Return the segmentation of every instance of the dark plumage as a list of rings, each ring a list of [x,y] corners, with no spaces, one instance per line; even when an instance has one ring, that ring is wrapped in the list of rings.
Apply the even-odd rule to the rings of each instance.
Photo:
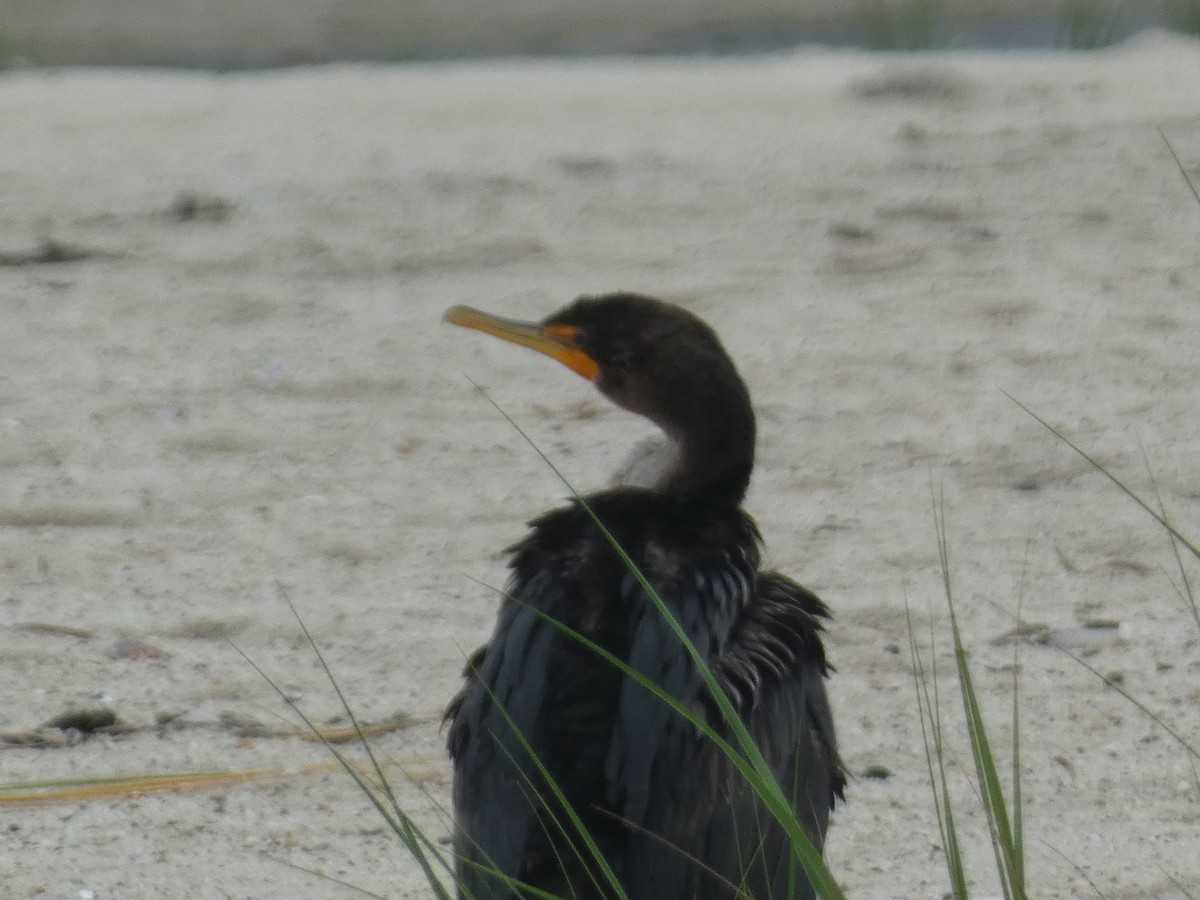
[[[723,734],[727,731],[696,667],[667,623],[582,506],[574,503],[533,520],[529,535],[512,549],[511,578],[491,642],[471,656],[463,689],[448,708],[448,746],[455,767],[454,801],[460,896],[483,900],[535,896],[487,870],[562,897],[609,898],[615,893],[546,783],[546,774],[558,785],[631,900],[813,897],[786,838],[730,762],[696,728],[606,660],[545,620],[546,616],[587,637],[699,712]],[[633,560],[696,645],[751,732],[817,848],[822,846],[832,804],[845,784],[824,684],[829,669],[819,633],[827,609],[816,596],[778,572],[760,572],[760,538],[754,522],[740,507],[754,463],[755,421],[746,388],[711,327],[679,307],[629,293],[580,299],[535,326],[499,319],[459,307],[446,318],[546,352],[589,379],[612,401],[657,423],[676,447],[675,464],[652,489],[620,488],[589,496],[587,503]]]

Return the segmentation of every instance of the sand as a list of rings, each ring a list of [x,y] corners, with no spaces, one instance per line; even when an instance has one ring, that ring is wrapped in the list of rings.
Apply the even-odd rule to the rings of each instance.
[[[458,684],[463,655],[490,634],[504,555],[528,517],[563,500],[564,486],[468,381],[483,385],[581,490],[599,488],[648,426],[612,408],[570,372],[528,352],[438,324],[444,308],[463,301],[510,315],[539,317],[581,292],[634,288],[683,303],[716,325],[754,393],[762,438],[748,507],[763,527],[769,561],[819,592],[837,614],[827,641],[838,670],[831,686],[845,759],[856,776],[832,826],[827,857],[852,898],[938,898],[946,889],[906,647],[905,604],[936,619],[938,669],[950,672],[930,489],[943,494],[958,609],[998,740],[1006,743],[1013,647],[991,643],[1014,627],[1014,612],[1054,629],[1118,620],[1124,637],[1087,657],[1195,741],[1200,739],[1200,631],[1176,594],[1174,557],[1152,520],[1005,396],[1016,396],[1148,493],[1143,447],[1164,501],[1186,532],[1199,534],[1200,210],[1157,132],[1161,124],[1194,179],[1200,178],[1200,45],[1152,33],[1102,53],[898,57],[814,51],[753,59],[541,62],[335,67],[234,75],[96,70],[13,73],[0,81],[0,732],[25,732],[76,706],[111,708],[128,730],[47,747],[0,745],[2,780],[295,767],[330,759],[319,744],[257,732],[295,720],[239,649],[319,722],[336,721],[340,706],[279,592],[293,600],[359,715],[373,721],[401,712],[420,721],[375,743],[415,774],[400,796],[437,838],[449,832],[427,798],[445,804],[449,779],[436,718]],[[313,869],[389,897],[426,897],[419,873],[345,774],[297,772],[279,779],[207,791],[0,808],[0,893],[6,897],[259,898],[358,896],[303,870]],[[1185,752],[1117,693],[1052,646],[1021,647],[1023,763],[1030,879],[1040,897],[1087,897],[1144,898],[1200,893],[1200,795]],[[998,894],[967,775],[954,776],[978,896]],[[971,771],[955,705],[947,699],[954,748]]]

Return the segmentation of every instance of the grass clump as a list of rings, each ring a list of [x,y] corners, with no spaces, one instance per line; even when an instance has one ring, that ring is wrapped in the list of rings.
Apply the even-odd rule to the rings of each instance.
[[[959,688],[978,786],[977,799],[986,816],[999,881],[1006,900],[1026,900],[1023,821],[1021,802],[1019,699],[1017,672],[1015,665],[1011,719],[1012,741],[1011,802],[1006,798],[970,664],[969,655],[959,627],[952,586],[949,551],[943,504],[935,505],[935,523],[940,566],[951,631]],[[952,898],[964,900],[970,896],[961,840],[954,815],[947,771],[948,749],[944,738],[941,702],[931,656],[931,669],[928,674],[918,651],[914,625],[909,614],[909,643],[920,721],[934,805],[942,840]]]
[[[1006,797],[957,617],[951,579],[944,510],[940,502],[935,505],[935,521],[941,571],[956,664],[956,672],[978,786],[976,798],[987,819],[998,879],[1005,900],[1023,900],[1027,898],[1020,767],[1020,721],[1018,661],[1014,655],[1011,722],[1012,741],[1011,800]],[[962,838],[957,826],[947,773],[950,754],[944,736],[942,705],[937,686],[937,673],[931,666],[928,672],[918,650],[913,621],[909,615],[909,646],[930,783],[945,856],[951,896],[957,900],[969,898],[969,883],[963,859]],[[1013,401],[1107,478],[1154,519],[1167,535],[1179,578],[1176,591],[1200,634],[1200,609],[1184,557],[1200,561],[1200,542],[1185,535],[1169,516],[1155,482],[1153,503],[1133,490],[1129,485],[1062,433],[1018,401]],[[1200,788],[1200,752],[1195,736],[1189,736],[1111,678],[1071,651],[1059,649],[1118,693],[1169,735],[1188,754],[1198,792]],[[1091,885],[1086,874],[1068,858],[1067,862]]]

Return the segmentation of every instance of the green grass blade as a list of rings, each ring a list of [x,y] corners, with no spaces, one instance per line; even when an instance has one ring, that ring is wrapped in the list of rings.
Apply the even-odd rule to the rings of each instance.
[[[589,513],[638,580],[644,591],[655,603],[660,613],[674,631],[700,672],[728,727],[733,733],[743,755],[727,752],[728,758],[735,763],[782,827],[789,835],[794,850],[817,892],[830,900],[843,896],[814,846],[803,831],[779,784],[751,736],[701,655],[681,626],[632,561],[590,509]]]
[[[1013,697],[1011,726],[1012,734],[1012,770],[1011,781],[1013,797],[1012,824],[1013,863],[1017,883],[1023,886],[1025,882],[1024,833],[1021,763],[1019,669],[1017,659],[1019,655],[1016,647],[1019,642],[1014,642],[1014,662],[1012,692]]]
[[[449,893],[434,872],[427,856],[421,847],[425,846],[447,871],[451,870],[443,856],[403,810],[398,801],[369,741],[363,733],[360,723],[303,619],[299,614],[282,584],[276,582],[277,590],[290,609],[335,693],[343,710],[349,719],[367,756],[392,810],[393,820],[400,825],[398,833],[411,854],[415,857],[438,900],[450,900]],[[329,749],[332,745],[321,735],[322,742]],[[313,727],[307,717],[303,717],[306,725]],[[298,708],[289,702],[290,707],[299,712]]]
[[[1024,828],[1021,765],[1020,694],[1020,641],[1013,642],[1012,715],[1011,723],[1012,739],[1012,768],[1011,781],[1013,796],[1013,839],[1014,859],[1018,883],[1023,886],[1025,882]],[[1027,542],[1022,569],[1021,584],[1017,602],[1017,629],[1019,634],[1021,629],[1023,604],[1026,579],[1028,572],[1028,556],[1029,546]]]
[[[934,511],[940,561],[949,615],[961,696],[983,805],[989,822],[993,849],[1004,895],[1011,900],[1026,900],[1019,850],[987,732],[985,720],[974,685],[966,648],[961,635],[954,604],[943,500],[935,497]]]
[[[927,675],[918,650],[910,608],[906,596],[905,603],[910,652],[919,717],[931,791],[951,887],[951,896],[956,900],[967,900],[968,891],[961,849],[954,823],[952,804],[947,781],[939,706],[930,696]],[[937,646],[932,640],[931,626],[931,665],[935,667],[932,675],[936,691],[936,663],[933,658]]]
[[[556,827],[572,846],[572,850],[582,865],[588,857],[596,864],[604,880],[620,900],[628,900],[624,890],[611,866],[586,828],[578,814],[543,762],[534,751],[526,736],[517,727],[508,711],[481,678],[480,683],[529,758],[534,763],[540,777],[549,788],[583,842],[587,858],[575,846],[570,833],[543,799],[543,805]],[[491,868],[484,867],[486,871],[498,875],[512,886],[522,886],[517,880]],[[555,623],[553,619],[528,606],[546,622]],[[589,866],[584,868],[593,879],[593,884],[599,891],[600,887]],[[541,798],[540,793],[526,778],[526,782],[535,797]],[[517,767],[517,761],[501,747],[511,762]]]
[[[428,852],[445,867],[449,868],[437,847],[400,808],[394,812],[385,805],[376,792],[337,747],[322,737],[322,742],[328,751],[351,777],[395,833],[399,836],[406,849],[417,861],[439,900],[450,900],[449,894],[433,870],[426,853]],[[319,729],[273,679],[235,644],[230,642],[236,652],[271,686],[290,709],[316,734],[320,735]]]
[[[523,606],[566,636],[615,667],[670,707],[676,713],[686,720],[738,766],[743,775],[749,777],[752,772],[747,761],[741,758],[736,749],[723,737],[698,713],[667,692],[658,684],[643,674],[633,669],[625,662],[581,633],[514,597],[478,579],[471,579],[508,600]],[[623,823],[652,837],[699,865],[704,866],[702,862],[667,843],[662,837],[646,831],[636,824],[619,819]],[[732,889],[737,886],[727,883]]]
[[[299,865],[289,860],[265,857],[273,861],[315,878],[329,882],[348,889],[375,900],[387,900],[389,899],[348,881],[318,870]]]
[[[633,680],[671,708],[676,713],[686,720],[718,748],[725,756],[731,760],[753,787],[757,787],[755,780],[757,773],[752,761],[747,759],[724,737],[711,726],[702,715],[680,701],[651,679],[631,667],[624,661],[579,632],[540,611],[525,605],[544,621],[621,671],[623,675]],[[502,594],[514,602],[521,603],[518,599]]]
[[[1152,720],[1170,736],[1195,760],[1200,761],[1200,750],[1169,723],[1117,683],[1107,677],[1092,666],[1084,659],[1065,648],[1059,647],[1060,651],[1072,659],[1126,699]]]
[[[1187,890],[1181,882],[1160,866],[1160,868],[1167,879],[1171,881],[1173,884],[1187,900],[1198,900],[1195,896]]]
[[[1200,607],[1197,602],[1188,573],[1179,550],[1179,542],[1175,535],[1168,532],[1168,542],[1175,560],[1182,584],[1182,589],[1176,588],[1185,605],[1189,609],[1199,629],[1200,627]],[[1158,482],[1153,473],[1144,447],[1142,447],[1142,456],[1154,490],[1156,503],[1162,520],[1168,519],[1165,503],[1162,497]]]
[[[990,823],[994,850],[1005,896],[1014,900],[1023,900],[1025,895],[1016,858],[1016,843],[1008,809],[986,728],[986,724],[974,686],[967,653],[956,627],[953,623],[955,654],[971,746],[986,812]]]
[[[349,719],[361,745],[366,753],[376,776],[383,788],[393,811],[400,815],[401,811],[399,803],[391,789],[389,782],[347,699],[344,695],[323,654],[282,584],[276,581],[277,591],[286,604],[299,625],[304,636],[335,693],[343,710]]]
[[[1200,613],[1192,587],[1179,553],[1180,545],[1200,561],[1200,546],[1180,531],[1169,519],[1156,482],[1155,491],[1159,509],[1154,508],[1106,467],[1069,439],[1063,433],[1010,394],[1005,393],[1009,399],[1094,467],[1153,518],[1167,532],[1183,581],[1183,590],[1188,606],[1200,627]],[[1194,768],[1200,756],[1196,746],[1157,714],[1119,685],[1112,682],[1082,659],[1064,648],[1059,649],[1098,677],[1155,722],[1189,753],[1198,785],[1200,785],[1200,773]],[[1146,455],[1143,447],[1143,459]]]
[[[1200,561],[1200,546],[1190,540],[1183,534],[1164,516],[1155,511],[1150,505],[1102,464],[1073,442],[1060,431],[1006,391],[1006,396],[1033,418],[1105,476],[1152,517],[1185,547],[1194,556]]]
[[[936,665],[936,656],[931,653],[931,680],[933,685],[932,708],[933,713],[932,717],[935,724],[935,744],[938,754],[939,775],[942,794],[946,801],[946,829],[954,859],[956,884],[962,898],[966,900],[968,893],[967,881],[961,841],[956,828],[952,800],[947,776],[946,753],[938,676]],[[932,617],[930,623],[930,647],[935,648]]]
[[[642,687],[652,693],[695,727],[709,740],[713,742],[726,754],[736,753],[735,748],[712,727],[702,715],[680,701],[642,673],[635,670],[624,661],[580,632],[505,592],[478,579],[470,579],[506,599],[523,606],[560,632],[618,669],[626,676],[634,680]]]
[[[733,734],[741,753],[725,751],[727,756],[742,772],[760,798],[789,836],[793,849],[815,889],[828,900],[835,900],[844,896],[834,881],[818,852],[802,829],[778,782],[754,741],[702,656],[685,631],[633,561],[580,495],[575,494],[576,498],[637,580],[643,591],[655,604],[660,614],[675,633],[701,675],[727,726]]]
[[[1200,192],[1195,185],[1170,141],[1167,137],[1161,125],[1156,123],[1156,127],[1161,138],[1166,146],[1186,184],[1199,205],[1200,203]],[[1200,28],[1200,2],[1193,2],[1191,9],[1196,20],[1195,25]]]

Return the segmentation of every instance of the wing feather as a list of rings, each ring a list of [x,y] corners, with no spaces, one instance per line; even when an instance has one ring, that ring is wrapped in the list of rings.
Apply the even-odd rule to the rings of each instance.
[[[627,859],[626,877],[632,899],[645,900],[666,896],[684,896],[698,900],[729,900],[737,896],[806,898],[813,896],[784,833],[733,764],[714,745],[675,715],[662,730],[647,802],[643,836],[633,841]],[[821,848],[832,802],[844,785],[824,683],[828,667],[819,636],[826,609],[813,594],[781,575],[770,573],[756,576],[753,595],[746,598],[720,650],[710,657],[715,676],[732,700],[814,844]],[[705,582],[711,599],[726,591],[729,580],[713,576]],[[714,724],[721,719],[708,700],[709,718]]]
[[[531,787],[540,781],[536,766],[518,735],[523,735],[534,753],[543,758],[543,748],[537,725],[545,695],[544,689],[556,630],[533,610],[553,607],[560,599],[553,579],[538,577],[514,586],[499,615],[492,642],[476,654],[468,664],[466,685],[446,715],[452,722],[447,742],[456,768],[453,797],[456,821],[457,877],[466,896],[484,900],[511,896],[504,882],[483,870],[492,868],[514,875],[521,869],[530,830],[535,826],[536,803],[530,801]]]

